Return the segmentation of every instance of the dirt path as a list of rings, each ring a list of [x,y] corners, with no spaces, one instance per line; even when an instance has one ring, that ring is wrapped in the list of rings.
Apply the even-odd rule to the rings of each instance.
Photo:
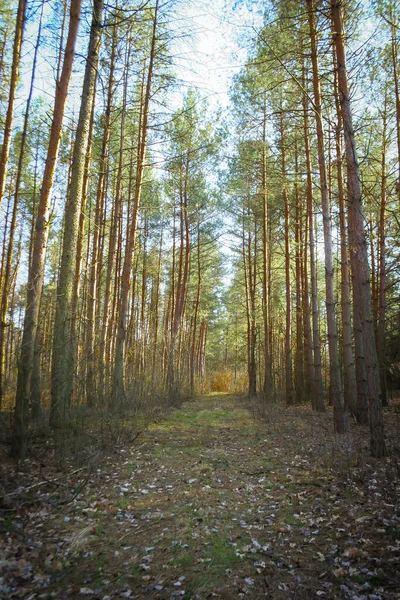
[[[81,494],[68,506],[22,514],[11,523],[5,539],[3,597],[74,599],[84,597],[107,600],[121,598],[153,599],[260,598],[400,598],[398,571],[400,564],[400,522],[396,506],[378,491],[368,492],[372,476],[359,484],[340,484],[312,449],[316,436],[316,424],[295,412],[276,416],[269,426],[252,418],[242,399],[220,395],[201,398],[185,404],[167,419],[153,425],[134,446],[125,450],[119,463],[102,465]]]

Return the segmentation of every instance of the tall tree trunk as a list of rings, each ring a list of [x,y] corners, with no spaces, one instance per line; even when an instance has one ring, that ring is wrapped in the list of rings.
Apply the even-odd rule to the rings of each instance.
[[[12,259],[14,247],[14,238],[16,230],[20,191],[23,172],[23,165],[25,154],[25,148],[28,129],[28,124],[33,91],[38,53],[40,45],[43,15],[44,2],[42,2],[38,31],[33,58],[30,85],[25,111],[18,162],[14,193],[14,203],[9,235],[7,255],[4,273],[0,281],[2,288],[0,306],[0,407],[1,407],[4,391],[5,358],[6,342],[5,329],[7,325],[6,320],[7,318],[11,279]]]
[[[350,254],[353,288],[358,298],[358,304],[354,307],[358,311],[363,335],[365,364],[367,377],[371,441],[371,452],[373,456],[380,457],[386,455],[379,372],[373,326],[369,269],[363,217],[360,177],[352,118],[349,88],[348,83],[341,6],[340,0],[331,0],[333,30],[337,61],[338,81],[341,111],[344,133],[346,155],[349,202],[348,216],[349,230]]]
[[[391,37],[391,52],[393,75],[395,98],[396,126],[397,154],[397,163],[398,167],[397,178],[397,189],[398,205],[400,208],[400,95],[399,72],[399,60],[398,31],[398,26],[395,22],[391,4],[391,11],[390,11],[392,20],[390,25]]]
[[[262,258],[263,313],[264,329],[264,380],[263,391],[267,401],[271,401],[272,397],[272,381],[271,362],[269,341],[270,337],[269,316],[269,295],[271,292],[268,285],[269,276],[268,236],[268,199],[267,176],[267,137],[266,133],[267,115],[266,99],[264,95],[263,118],[263,137],[262,160],[262,190],[263,210],[262,233],[262,247],[263,251]],[[270,253],[272,248],[269,248]]]
[[[27,296],[20,357],[18,367],[17,389],[12,446],[13,454],[23,458],[26,452],[27,436],[27,411],[29,399],[29,387],[32,370],[34,350],[44,273],[44,266],[49,228],[49,205],[57,161],[65,106],[71,74],[75,50],[75,46],[80,16],[81,0],[71,0],[69,28],[65,51],[62,71],[56,91],[52,122],[39,202],[35,230],[35,237],[32,254],[32,261],[30,265],[27,286]]]
[[[299,187],[299,178],[298,149],[296,142],[295,149],[295,241],[295,271],[296,275],[295,279],[296,291],[296,345],[295,368],[295,395],[297,404],[301,404],[304,397],[304,346],[303,341],[305,333],[303,329],[302,300],[301,253],[301,211]]]
[[[117,288],[118,283],[120,248],[118,245],[118,232],[121,224],[122,216],[122,175],[124,162],[125,138],[125,128],[128,82],[130,47],[130,40],[128,40],[124,67],[123,84],[123,92],[121,116],[119,139],[119,155],[114,194],[115,200],[112,208],[109,238],[103,309],[102,328],[100,347],[100,389],[103,397],[109,393],[109,378],[111,355],[110,349],[114,324],[114,320],[115,310],[110,311],[112,296],[112,276],[114,272],[114,289]],[[113,297],[114,303],[116,300],[115,293]]]
[[[305,373],[305,396],[308,400],[310,396],[312,406],[315,410],[315,377],[312,334],[311,323],[309,282],[308,279],[309,275],[307,250],[308,246],[308,211],[306,206],[305,213],[303,234],[304,238],[302,247],[301,262],[302,292],[302,311],[303,321],[304,339]]]
[[[5,191],[7,170],[10,147],[14,112],[15,96],[17,87],[24,30],[26,21],[26,10],[27,4],[26,0],[19,0],[17,12],[13,49],[12,65],[8,101],[0,159],[0,208],[2,203]]]
[[[64,219],[64,231],[61,263],[57,291],[56,312],[55,317],[52,362],[51,407],[51,424],[54,429],[60,428],[67,418],[67,411],[70,404],[73,382],[73,345],[71,337],[71,323],[76,261],[77,246],[85,169],[85,158],[87,150],[92,109],[94,99],[102,26],[103,0],[94,0],[88,52],[83,84],[80,109],[74,144],[69,198],[66,204]]]
[[[100,254],[99,250],[100,242],[101,225],[104,213],[104,205],[106,185],[106,175],[108,163],[112,101],[114,82],[114,73],[117,35],[116,24],[116,15],[115,18],[112,37],[112,46],[111,51],[104,125],[96,195],[96,200],[91,255],[91,259],[89,269],[89,283],[87,313],[86,318],[87,326],[86,349],[87,373],[87,402],[89,406],[94,405],[95,398],[97,394],[97,387],[95,357],[95,337],[97,305],[98,301],[97,292],[99,291],[98,280],[99,274]]]
[[[383,406],[387,405],[386,373],[385,364],[385,333],[386,311],[386,214],[387,194],[386,190],[387,182],[387,175],[386,160],[388,140],[387,139],[387,98],[385,93],[384,109],[382,117],[383,121],[382,144],[381,175],[381,197],[379,221],[379,286],[378,299],[379,297],[378,310],[377,347],[380,376],[382,399]]]
[[[79,342],[79,320],[78,313],[80,296],[84,247],[84,241],[85,225],[87,209],[87,196],[89,180],[89,172],[91,160],[94,119],[94,103],[93,101],[89,126],[89,132],[87,146],[85,157],[84,174],[82,188],[81,203],[79,211],[79,219],[75,261],[75,275],[73,285],[71,308],[70,340],[71,344],[70,357],[71,355],[71,396],[73,393],[73,383],[72,378],[77,379],[78,371],[80,347]],[[89,209],[89,223],[90,221],[90,207]],[[84,298],[82,298],[82,305],[84,305]],[[87,369],[83,369],[85,375]],[[84,389],[81,394],[84,395]]]
[[[192,337],[190,353],[190,386],[191,396],[193,397],[195,393],[195,358],[196,342],[198,318],[200,303],[202,283],[201,255],[200,236],[200,214],[198,210],[197,229],[197,285],[194,314],[193,318]]]
[[[124,260],[121,285],[121,292],[118,305],[118,322],[116,339],[112,397],[118,402],[125,400],[124,361],[130,282],[130,278],[136,242],[137,227],[141,198],[144,170],[144,162],[147,144],[149,106],[151,97],[151,89],[156,48],[156,35],[158,24],[158,12],[159,0],[156,0],[154,11],[147,78],[145,92],[142,102],[141,118],[139,124],[139,136],[137,148],[136,179],[132,214]]]
[[[179,393],[177,377],[179,370],[180,355],[179,354],[179,335],[186,303],[187,291],[189,277],[190,247],[189,225],[188,214],[188,191],[190,156],[191,149],[190,144],[182,158],[182,163],[180,169],[179,196],[180,200],[180,240],[177,283],[176,284],[176,293],[173,305],[174,311],[171,326],[171,340],[167,380],[169,397],[172,403],[179,398]]]
[[[154,387],[156,371],[157,357],[158,352],[159,324],[160,300],[161,276],[162,259],[163,241],[163,222],[161,226],[160,239],[158,253],[157,267],[156,284],[154,303],[152,313],[154,320],[154,333],[153,344],[152,367],[151,386]],[[162,375],[162,364],[161,367],[161,373],[159,370],[159,376],[161,381]]]
[[[340,105],[337,86],[337,77],[335,73],[334,83],[335,91],[335,102],[337,121],[335,134],[338,194],[339,214],[340,240],[341,276],[341,304],[342,324],[343,346],[343,379],[344,401],[345,409],[355,415],[357,414],[357,386],[355,365],[353,356],[352,339],[351,314],[350,289],[350,279],[348,253],[348,244],[346,226],[345,203],[345,197],[343,185],[342,158],[342,147],[341,138],[342,124],[340,112]]]
[[[289,201],[287,187],[286,158],[286,152],[284,131],[283,113],[281,109],[280,116],[280,132],[282,188],[283,192],[285,239],[285,284],[286,306],[285,350],[285,360],[286,404],[291,406],[294,402],[293,382],[292,369],[292,342],[291,338],[292,314],[291,284],[290,267],[290,258],[291,254],[290,243],[290,214]]]
[[[311,44],[311,56],[313,76],[313,84],[315,108],[319,169],[323,220],[325,263],[326,301],[330,374],[330,388],[334,411],[334,428],[337,433],[343,433],[345,429],[344,406],[339,360],[337,330],[335,310],[334,277],[334,272],[332,252],[332,230],[328,184],[325,157],[325,150],[324,131],[322,117],[322,103],[318,63],[317,36],[315,24],[313,0],[306,0]]]
[[[303,99],[304,137],[307,180],[307,210],[309,239],[310,261],[312,321],[313,366],[313,371],[314,377],[312,387],[312,406],[314,410],[321,412],[325,411],[323,395],[322,370],[322,364],[319,325],[319,318],[318,297],[315,241],[314,228],[314,205],[313,184],[309,127],[309,117],[306,97],[304,93]],[[305,78],[303,73],[303,83]]]

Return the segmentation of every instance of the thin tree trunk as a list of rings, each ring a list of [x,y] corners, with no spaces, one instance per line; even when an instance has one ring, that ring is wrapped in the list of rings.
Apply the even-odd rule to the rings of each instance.
[[[89,406],[94,405],[94,401],[97,394],[97,387],[95,357],[95,318],[97,311],[97,304],[99,300],[97,293],[99,289],[98,283],[100,255],[99,249],[100,241],[100,231],[104,210],[106,174],[108,162],[108,152],[110,136],[110,130],[115,61],[117,35],[115,19],[113,27],[113,32],[108,81],[107,96],[101,153],[99,168],[99,175],[97,185],[93,237],[92,241],[91,260],[89,268],[89,279],[88,302],[86,319],[87,325],[86,351],[87,371],[87,402]]]
[[[266,124],[267,120],[266,107],[266,99],[264,95],[263,130],[262,167],[262,188],[263,210],[262,247],[263,251],[262,258],[263,273],[262,271],[263,301],[264,341],[264,382],[263,389],[264,395],[267,401],[271,401],[272,397],[272,383],[271,362],[269,342],[270,337],[269,324],[269,298],[270,290],[268,284],[269,272],[268,247],[268,200],[267,177],[267,145]],[[272,248],[269,248],[270,253]]]
[[[195,360],[196,338],[201,294],[202,280],[200,235],[200,215],[198,210],[197,231],[197,287],[193,320],[192,335],[192,340],[190,352],[190,386],[191,396],[193,397],[195,393]]]
[[[295,244],[296,302],[296,346],[295,369],[295,388],[296,404],[302,404],[304,396],[304,348],[303,341],[304,337],[302,309],[302,288],[301,265],[301,212],[299,188],[299,176],[298,149],[296,143],[295,150]]]
[[[285,349],[285,373],[286,405],[294,405],[293,377],[292,372],[292,342],[291,338],[292,314],[291,284],[290,263],[291,250],[290,245],[290,212],[287,185],[286,160],[286,152],[284,132],[283,113],[281,110],[280,115],[281,168],[284,210],[285,246],[285,285],[286,307]]]
[[[317,286],[317,274],[315,252],[314,219],[314,204],[311,153],[310,148],[309,125],[309,120],[307,104],[305,94],[303,96],[304,136],[307,180],[307,206],[310,260],[311,294],[312,318],[312,333],[314,368],[314,378],[312,388],[312,405],[315,410],[321,412],[325,411],[323,395],[322,370],[322,364],[320,340],[319,325],[318,291]]]
[[[381,197],[379,223],[379,289],[378,296],[379,300],[378,313],[377,344],[378,357],[380,376],[382,399],[383,406],[387,406],[386,372],[385,365],[385,333],[386,311],[386,214],[387,194],[386,190],[387,182],[387,175],[386,160],[388,140],[387,139],[387,98],[385,94],[383,117],[382,150],[381,169]]]
[[[79,210],[79,220],[75,262],[75,273],[71,306],[71,329],[70,333],[71,349],[70,354],[72,363],[70,367],[71,371],[71,376],[76,379],[79,362],[79,354],[80,350],[79,343],[79,334],[77,326],[78,320],[78,309],[81,285],[84,242],[84,235],[87,204],[87,192],[89,180],[89,172],[91,160],[94,119],[94,103],[93,101],[91,113],[87,146],[85,157],[84,174],[82,188],[81,202]],[[71,396],[73,392],[73,383],[71,380]],[[84,306],[84,297],[81,302]],[[89,211],[89,223],[90,221],[90,209]],[[86,369],[83,370],[85,375]]]
[[[343,346],[343,379],[344,401],[345,409],[354,415],[357,415],[357,385],[355,365],[354,361],[352,343],[351,309],[350,294],[350,279],[348,253],[348,243],[346,227],[345,202],[345,197],[343,185],[341,133],[342,127],[339,98],[337,86],[337,77],[335,73],[334,83],[335,89],[335,102],[337,121],[335,134],[338,194],[339,214],[340,240],[341,276],[341,302],[342,324]]]
[[[157,264],[156,287],[154,305],[152,313],[154,316],[154,332],[153,345],[152,368],[152,372],[151,383],[153,388],[154,384],[156,371],[158,345],[159,327],[160,296],[161,276],[162,259],[163,239],[163,223],[161,229]],[[161,372],[160,375],[161,378]]]
[[[2,287],[2,291],[0,305],[0,407],[1,407],[4,391],[4,375],[6,342],[5,335],[6,321],[8,310],[8,303],[10,291],[12,260],[19,202],[20,190],[23,172],[23,166],[28,128],[28,124],[36,70],[37,59],[40,45],[43,15],[44,2],[43,1],[39,20],[39,24],[32,65],[30,87],[26,104],[20,147],[14,193],[14,203],[8,242],[8,247],[4,274],[0,281]]]
[[[391,32],[391,53],[393,72],[394,89],[395,93],[396,129],[397,151],[397,164],[398,168],[397,177],[397,191],[398,205],[400,208],[400,96],[399,73],[399,51],[397,38],[398,32],[398,27],[393,19],[390,26]],[[391,17],[394,18],[394,16],[391,9]]]
[[[341,111],[344,133],[346,155],[349,202],[348,217],[349,227],[350,257],[352,273],[353,288],[358,298],[358,303],[355,307],[358,312],[363,335],[365,363],[368,387],[368,395],[371,441],[371,454],[376,457],[381,457],[386,454],[379,372],[373,326],[369,268],[362,209],[360,177],[352,118],[349,89],[348,85],[344,37],[340,0],[331,0],[333,30],[337,61],[338,81]]]
[[[117,244],[118,240],[118,230],[120,226],[122,217],[122,176],[124,161],[125,137],[125,128],[128,82],[130,47],[130,42],[128,39],[128,46],[125,59],[123,81],[123,93],[121,117],[119,141],[119,154],[114,196],[115,200],[113,206],[110,229],[104,297],[101,341],[100,346],[100,385],[101,393],[104,398],[109,391],[109,377],[111,356],[109,349],[111,345],[112,333],[114,325],[113,317],[115,313],[114,309],[110,312],[112,277],[113,272],[115,279],[114,289],[116,289],[117,283],[117,275],[119,272],[119,268],[117,268],[120,249]],[[116,302],[116,294],[112,297]]]
[[[64,225],[64,232],[61,263],[57,291],[56,311],[55,318],[52,362],[51,411],[51,424],[54,429],[60,428],[67,421],[67,412],[70,405],[73,383],[73,346],[71,338],[71,327],[73,298],[80,211],[81,209],[85,168],[85,159],[88,142],[91,116],[94,99],[102,26],[103,0],[94,0],[92,20],[88,52],[82,91],[82,97],[74,144],[69,198],[65,208]]]
[[[345,429],[344,406],[339,360],[337,332],[335,309],[334,278],[334,272],[332,252],[332,228],[330,210],[329,192],[326,169],[324,133],[322,117],[322,103],[318,63],[317,36],[315,24],[313,0],[306,0],[310,33],[315,109],[317,136],[318,156],[323,222],[325,261],[326,305],[328,334],[330,387],[334,411],[334,428],[337,433],[343,433]]]
[[[6,184],[7,169],[9,156],[14,112],[15,96],[18,82],[21,52],[24,31],[26,20],[26,10],[27,4],[26,0],[19,0],[16,19],[16,23],[13,47],[12,65],[8,101],[0,159],[0,208],[3,200]]]
[[[156,0],[153,19],[153,25],[150,48],[149,62],[146,85],[141,116],[139,124],[139,135],[137,151],[136,180],[132,214],[123,267],[121,289],[121,294],[119,300],[117,334],[116,339],[112,397],[118,402],[125,399],[124,361],[130,282],[130,278],[136,242],[137,227],[141,198],[144,169],[144,162],[147,144],[149,106],[150,102],[156,44],[156,35],[158,24],[158,12],[159,0]]]
[[[32,255],[32,260],[29,270],[27,289],[27,296],[20,356],[18,367],[16,402],[12,446],[13,454],[22,458],[25,456],[27,440],[27,412],[29,397],[29,387],[33,364],[33,358],[44,273],[44,266],[49,228],[49,205],[56,167],[61,136],[63,118],[75,51],[75,46],[80,16],[81,0],[71,0],[69,28],[65,49],[63,66],[59,84],[56,89],[53,117],[40,195],[35,231],[35,238]]]
[[[302,287],[302,311],[303,319],[304,341],[304,353],[306,362],[305,377],[305,394],[306,398],[311,397],[312,405],[315,409],[315,393],[314,389],[315,383],[315,377],[313,351],[313,346],[310,309],[308,271],[307,259],[308,237],[308,212],[306,207],[305,214],[303,234],[304,235],[303,248],[301,259]]]

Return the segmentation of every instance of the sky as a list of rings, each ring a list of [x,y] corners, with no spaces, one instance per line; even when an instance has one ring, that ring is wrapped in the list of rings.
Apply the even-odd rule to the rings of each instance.
[[[234,9],[234,3],[226,0],[183,0],[178,5],[178,11],[182,16],[182,23],[187,23],[188,30],[193,32],[192,36],[182,41],[182,51],[176,62],[178,76],[190,85],[197,87],[211,103],[218,103],[223,107],[227,107],[229,102],[228,92],[232,76],[238,71],[245,61],[246,57],[246,49],[239,44],[239,39],[243,37],[244,33],[250,34],[259,18],[257,14],[248,10],[244,4]]]
[[[169,28],[178,34],[170,46],[174,57],[174,71],[181,84],[174,95],[168,95],[168,112],[172,112],[181,105],[182,99],[188,88],[196,88],[202,98],[207,99],[211,112],[220,108],[225,109],[225,114],[229,112],[229,89],[233,76],[245,62],[247,49],[240,40],[247,38],[248,42],[260,17],[256,11],[250,11],[244,1],[234,8],[234,0],[176,0],[175,9]],[[20,86],[16,107],[15,126],[21,121],[25,109],[30,83],[33,53],[37,38],[41,3],[37,0],[29,5],[34,11],[30,16],[24,38]],[[49,106],[53,106],[55,86],[54,77],[54,42],[45,24],[42,34],[42,43],[38,57],[34,87],[34,97],[43,96],[48,98]],[[82,80],[83,57],[86,53],[88,40],[87,32],[90,21],[90,13],[85,12],[81,19],[73,77],[71,83],[64,122],[79,110]],[[44,3],[44,23],[48,24],[50,16],[59,0],[51,0]],[[231,240],[224,235],[220,242],[228,253]]]

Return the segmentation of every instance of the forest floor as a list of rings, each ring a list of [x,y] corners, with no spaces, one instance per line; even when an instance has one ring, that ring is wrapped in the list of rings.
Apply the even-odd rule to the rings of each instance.
[[[192,400],[150,426],[133,444],[106,458],[91,471],[73,469],[66,477],[47,466],[28,461],[17,474],[7,465],[3,466],[3,487],[4,495],[1,507],[0,598],[52,599],[144,599],[288,599],[336,598],[371,599],[400,598],[400,536],[399,463],[393,454],[381,462],[368,457],[368,429],[352,426],[351,432],[336,439],[332,432],[330,413],[318,416],[305,407],[288,408],[274,404],[261,421],[257,406],[251,406],[241,397],[213,395]],[[392,440],[399,440],[400,415],[393,407],[389,415]]]

